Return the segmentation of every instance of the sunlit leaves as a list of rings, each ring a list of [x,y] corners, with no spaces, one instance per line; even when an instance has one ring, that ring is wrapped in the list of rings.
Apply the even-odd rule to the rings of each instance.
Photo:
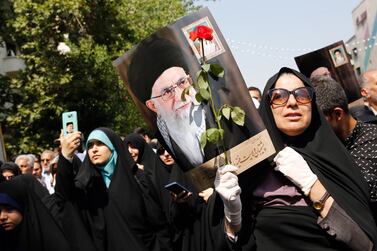
[[[0,123],[6,126],[6,147],[10,156],[23,152],[39,153],[42,149],[51,148],[61,126],[61,112],[69,110],[77,110],[79,117],[79,128],[85,135],[96,126],[108,126],[123,134],[131,131],[136,127],[145,125],[113,67],[112,61],[151,33],[186,14],[187,9],[192,9],[192,1],[180,0],[111,0],[107,1],[65,0],[46,0],[42,1],[17,0],[8,2],[13,5],[9,14],[0,13],[0,37],[9,42],[16,43],[20,52],[19,57],[25,59],[26,69],[10,79],[2,79],[1,87],[6,87],[7,97],[12,97],[13,106],[9,109],[0,108]],[[70,46],[71,52],[64,55],[59,54],[57,47],[61,41]]]
[[[200,139],[200,144],[203,150],[207,143],[208,142],[215,144],[222,141],[224,137],[224,130],[220,128],[210,128],[203,132]]]
[[[218,64],[211,64],[210,67],[211,73],[218,77],[222,77],[220,78],[224,77],[225,72],[222,66]]]
[[[237,107],[233,107],[231,113],[231,117],[234,123],[235,123],[240,126],[243,126],[245,121],[245,113],[241,108],[236,106]]]
[[[190,95],[189,94],[191,87],[189,87],[191,86],[187,87],[182,91],[181,95],[181,99],[184,103],[186,100],[186,95]]]
[[[220,116],[222,116],[226,118],[228,120],[232,119],[233,122],[240,126],[242,126],[244,125],[245,117],[245,113],[241,108],[237,106],[233,107],[225,104],[225,105],[222,106],[219,111]]]
[[[210,98],[210,94],[208,90],[209,89],[199,89],[199,93],[202,99],[205,100],[209,100]]]
[[[203,71],[207,73],[207,71],[208,73],[211,67],[211,65],[209,64],[203,64],[201,67]]]
[[[223,117],[227,120],[232,120],[235,124],[239,126],[243,126],[245,121],[245,112],[239,107],[235,106],[235,107],[225,104],[217,111],[213,104],[211,87],[209,83],[209,77],[216,78],[223,78],[225,73],[225,72],[222,66],[218,64],[210,64],[204,63],[201,65],[201,69],[196,75],[198,80],[193,85],[196,91],[195,99],[199,102],[203,102],[210,105],[213,114],[217,124],[217,128],[210,128],[203,132],[200,138],[200,143],[202,150],[206,146],[208,142],[221,145],[223,144],[224,136],[224,131],[221,125],[221,118]],[[186,89],[182,92],[181,99],[186,102],[186,96],[190,93]]]
[[[227,105],[224,105],[220,110],[220,115],[224,116],[227,120],[229,120],[232,109],[233,108]]]

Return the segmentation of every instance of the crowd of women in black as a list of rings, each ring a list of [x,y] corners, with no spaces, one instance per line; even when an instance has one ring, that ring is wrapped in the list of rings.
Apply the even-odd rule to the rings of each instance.
[[[159,157],[165,150],[158,146],[158,154],[137,134],[130,134],[123,140],[109,128],[99,128],[91,132],[86,142],[87,153],[83,163],[73,154],[80,144],[80,131],[60,138],[62,150],[59,157],[55,193],[51,196],[32,176],[22,175],[0,183],[0,250],[148,250],[256,250],[260,251],[293,250],[376,250],[377,228],[370,209],[367,186],[353,160],[338,140],[317,107],[315,93],[309,81],[300,73],[288,68],[283,68],[267,82],[262,98],[259,111],[276,148],[276,154],[271,158],[263,161],[236,179],[233,166],[218,170],[214,188],[204,195],[187,182],[178,166],[165,164]],[[162,187],[171,181],[178,181],[191,190],[192,194],[172,195]],[[230,197],[228,191],[235,191]]]

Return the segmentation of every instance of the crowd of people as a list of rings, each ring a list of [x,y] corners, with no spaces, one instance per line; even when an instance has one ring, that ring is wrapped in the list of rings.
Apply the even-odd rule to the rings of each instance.
[[[184,170],[175,161],[176,157],[166,142],[151,138],[143,128],[136,128],[132,134],[122,137],[109,128],[97,128],[90,133],[86,141],[82,142],[82,132],[62,133],[58,139],[59,147],[55,149],[48,149],[39,154],[23,154],[15,157],[14,161],[1,163],[0,190],[0,250],[96,250],[100,251],[127,250],[254,250],[258,251],[295,250],[351,250],[358,251],[377,250],[377,116],[377,69],[364,72],[360,80],[360,91],[364,103],[350,107],[343,87],[322,67],[314,71],[310,79],[295,70],[285,67],[269,79],[262,94],[256,87],[249,88],[250,95],[268,131],[277,153],[237,177],[235,165],[226,165],[218,168],[213,186],[200,192],[185,176]],[[187,189],[176,193],[166,190],[165,186],[172,182],[177,182]],[[153,97],[164,103],[163,94],[153,93]],[[181,97],[181,92],[176,91],[169,94]],[[185,77],[181,83],[190,84]]]

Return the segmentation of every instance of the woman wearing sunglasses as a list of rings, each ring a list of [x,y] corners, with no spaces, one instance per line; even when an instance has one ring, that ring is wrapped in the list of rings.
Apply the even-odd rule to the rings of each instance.
[[[255,243],[248,238],[242,239],[245,235],[240,233],[239,244],[245,247],[247,242],[256,244],[256,251],[285,250],[289,251],[298,250],[373,250],[377,235],[376,226],[371,215],[368,203],[368,194],[360,173],[350,156],[333,133],[315,104],[315,93],[309,82],[303,75],[296,71],[288,68],[283,68],[269,80],[264,90],[260,108],[261,115],[272,139],[277,153],[274,157],[273,161],[261,163],[255,170],[259,170],[258,175],[254,174],[252,183],[248,179],[248,184],[254,185],[251,192],[254,205],[252,213],[255,220],[252,231]],[[244,195],[249,187],[242,187]],[[243,228],[248,225],[243,221]],[[242,204],[245,205],[245,197]]]

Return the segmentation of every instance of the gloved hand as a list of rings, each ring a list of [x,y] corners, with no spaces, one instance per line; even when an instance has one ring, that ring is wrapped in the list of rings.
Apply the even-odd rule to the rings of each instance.
[[[215,189],[220,196],[224,204],[224,214],[229,224],[233,225],[237,225],[241,224],[241,214],[242,206],[240,198],[241,189],[238,184],[238,178],[236,174],[232,173],[238,169],[236,166],[230,165],[224,165],[226,166],[219,167],[216,173],[216,176],[214,184],[215,185]]]
[[[275,156],[274,160],[276,164],[275,170],[279,171],[283,174],[303,191],[307,197],[311,188],[318,178],[311,170],[307,163],[302,156],[293,149],[289,147],[286,147]]]

